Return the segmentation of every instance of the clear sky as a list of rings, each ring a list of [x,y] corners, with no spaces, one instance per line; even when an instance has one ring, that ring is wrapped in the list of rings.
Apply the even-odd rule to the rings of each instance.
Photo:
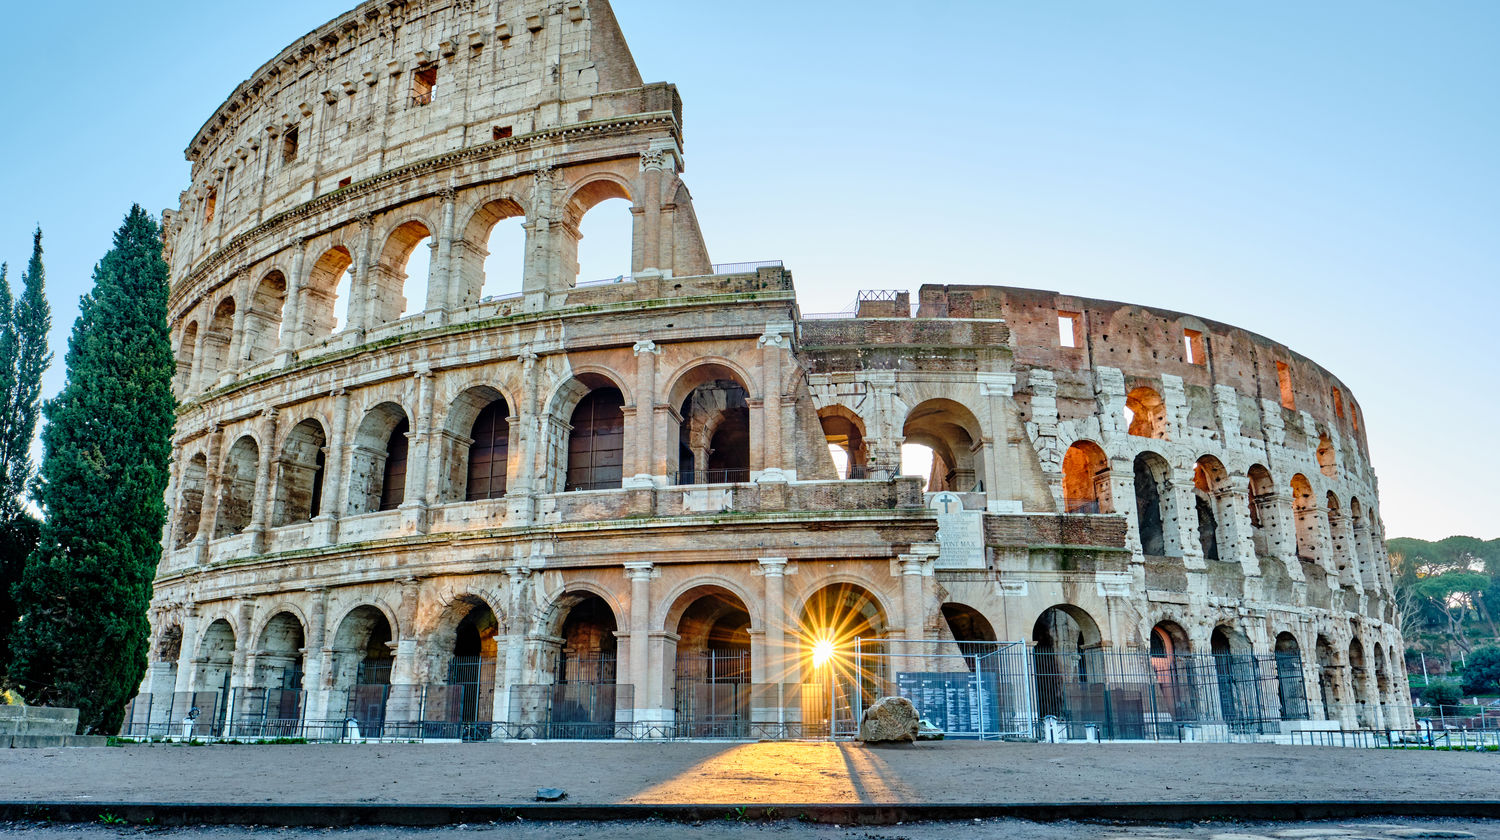
[[[931,282],[1022,285],[1167,307],[1253,329],[1312,357],[1344,380],[1363,406],[1389,536],[1500,535],[1497,347],[1500,258],[1500,3],[1264,0],[1237,2],[964,0],[938,5],[886,2],[616,0],[615,9],[646,81],[676,82],[685,100],[687,180],[714,261],[783,258],[795,275],[804,312],[840,310],[863,288],[908,288]],[[18,282],[35,222],[44,228],[57,357],[46,391],[60,387],[66,336],[92,269],[133,201],[159,214],[188,183],[183,148],[234,86],[297,37],[352,6],[350,0],[262,0],[256,2],[14,3],[0,36],[0,255]],[[610,276],[623,267],[584,255],[585,275]]]

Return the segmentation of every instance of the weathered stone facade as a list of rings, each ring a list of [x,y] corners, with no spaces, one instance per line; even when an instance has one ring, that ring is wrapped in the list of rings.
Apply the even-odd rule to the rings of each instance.
[[[856,616],[864,633],[938,642],[977,634],[1079,649],[1301,654],[1310,717],[1368,726],[1411,723],[1376,492],[1356,400],[1331,374],[1285,347],[1229,325],[1144,307],[1015,288],[924,285],[914,306],[906,293],[865,295],[849,317],[803,317],[781,264],[711,265],[682,176],[681,104],[673,85],[643,84],[607,2],[413,0],[364,4],[295,42],[238,88],[188,146],[193,184],[166,219],[181,410],[152,624],[158,643],[142,694],[302,685],[307,719],[342,719],[355,685],[406,687],[446,685],[465,656],[484,662],[482,704],[466,720],[512,720],[513,687],[585,680],[576,669],[607,662],[637,721],[684,715],[678,686],[687,657],[733,651],[756,687],[805,682],[804,643],[822,611]],[[597,203],[624,198],[634,218],[630,276],[609,284],[577,284],[579,222]],[[496,222],[519,217],[526,231],[521,292],[483,300],[485,245]],[[407,302],[406,260],[423,239],[433,248],[424,307]],[[935,453],[930,483],[899,473],[902,444],[923,444]],[[335,292],[347,271],[347,313],[335,329]]]

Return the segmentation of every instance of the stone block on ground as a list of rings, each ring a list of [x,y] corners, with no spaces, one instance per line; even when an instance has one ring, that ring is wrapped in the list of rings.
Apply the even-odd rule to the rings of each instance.
[[[866,743],[910,743],[916,740],[919,728],[919,717],[913,704],[905,698],[888,696],[880,698],[865,710],[859,729],[859,740]]]

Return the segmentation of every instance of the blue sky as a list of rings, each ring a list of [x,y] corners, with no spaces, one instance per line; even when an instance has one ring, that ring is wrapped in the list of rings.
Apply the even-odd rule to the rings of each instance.
[[[909,288],[930,282],[1011,284],[1164,306],[1254,329],[1319,361],[1346,381],[1364,408],[1389,536],[1500,535],[1493,484],[1500,462],[1491,426],[1500,409],[1493,316],[1500,299],[1500,5],[1492,2],[1063,2],[843,3],[616,0],[616,11],[646,80],[676,82],[685,100],[687,179],[714,261],[783,258],[796,275],[804,312],[841,310],[861,288]],[[60,387],[66,335],[89,277],[130,203],[173,208],[189,174],[181,150],[235,85],[292,40],[350,7],[344,0],[262,0],[251,15],[233,4],[176,2],[21,4],[9,11],[0,42],[7,82],[0,90],[0,252],[18,282],[35,222],[44,228],[57,357],[47,391]],[[585,239],[584,274],[613,275],[618,242],[603,231]]]

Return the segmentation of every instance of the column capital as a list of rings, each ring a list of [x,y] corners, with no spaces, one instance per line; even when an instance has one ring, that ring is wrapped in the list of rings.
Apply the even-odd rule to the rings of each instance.
[[[768,576],[784,576],[788,570],[788,558],[784,557],[766,557],[757,559],[763,575]]]
[[[659,355],[661,351],[659,347],[653,340],[646,339],[636,341],[633,347],[633,355],[638,356],[644,353]]]
[[[660,576],[660,572],[654,568],[654,564],[646,561],[628,562],[623,564],[626,576],[632,582],[649,580]]]

